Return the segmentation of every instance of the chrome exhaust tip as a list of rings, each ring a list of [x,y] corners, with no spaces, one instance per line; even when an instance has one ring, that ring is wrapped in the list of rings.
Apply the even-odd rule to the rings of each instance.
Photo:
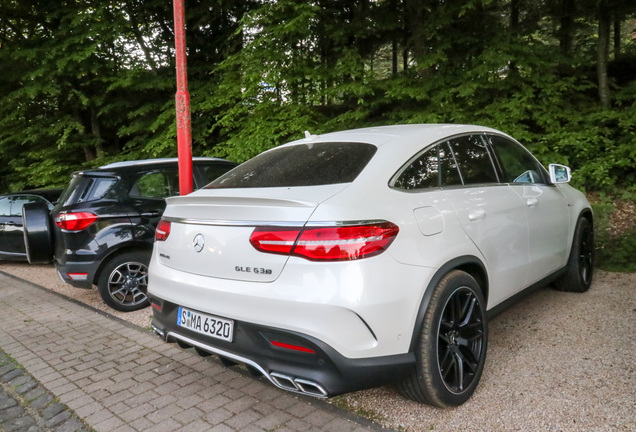
[[[151,324],[151,327],[155,334],[163,340],[166,341],[166,336],[165,332],[160,329],[154,325]]]
[[[319,398],[328,398],[328,393],[324,388],[315,382],[299,378],[293,378],[277,372],[271,372],[269,375],[272,382],[277,386],[282,389],[307,395]]]
[[[280,388],[291,391],[297,392],[301,391],[292,378],[282,374],[275,372],[271,372],[269,375],[273,383]]]

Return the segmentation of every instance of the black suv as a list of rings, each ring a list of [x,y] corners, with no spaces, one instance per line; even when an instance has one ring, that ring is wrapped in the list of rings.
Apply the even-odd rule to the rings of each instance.
[[[108,165],[93,170],[74,172],[69,185],[49,214],[48,208],[34,204],[25,205],[23,213],[25,245],[29,262],[34,263],[50,262],[53,258],[60,277],[66,282],[76,287],[87,288],[97,285],[101,296],[106,304],[119,311],[133,311],[147,306],[147,269],[152,249],[156,226],[165,208],[165,198],[179,194],[177,158],[121,162]],[[193,185],[197,190],[237,165],[227,160],[213,158],[193,158]]]

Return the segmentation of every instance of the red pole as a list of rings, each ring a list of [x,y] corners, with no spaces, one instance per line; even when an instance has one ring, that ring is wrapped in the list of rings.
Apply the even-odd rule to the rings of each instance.
[[[176,108],[177,136],[179,176],[179,187],[181,195],[187,195],[193,191],[191,136],[191,128],[190,99],[187,87],[187,69],[186,52],[185,29],[185,19],[184,0],[173,0],[175,27],[176,66],[177,80],[177,91],[175,96]]]

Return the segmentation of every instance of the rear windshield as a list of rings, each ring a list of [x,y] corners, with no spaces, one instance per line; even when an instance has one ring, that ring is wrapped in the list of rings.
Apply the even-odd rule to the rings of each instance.
[[[97,200],[103,198],[112,188],[117,182],[119,178],[111,177],[94,177],[74,174],[69,185],[60,198],[58,202],[65,206],[68,205]]]
[[[329,143],[312,143],[281,147],[265,152],[246,162],[209,184],[205,189],[218,188],[254,188],[277,187],[313,186],[352,182],[364,168],[375,153],[377,148],[371,144],[346,142],[331,142]]]

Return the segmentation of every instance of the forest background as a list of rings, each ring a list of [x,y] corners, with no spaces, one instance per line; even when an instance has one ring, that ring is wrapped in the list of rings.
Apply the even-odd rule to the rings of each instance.
[[[632,204],[636,195],[636,3],[632,0],[313,0],[185,0],[189,90],[192,103],[193,156],[218,156],[241,162],[269,148],[303,136],[305,129],[315,134],[351,128],[398,123],[469,123],[495,127],[520,140],[544,163],[568,164],[574,171],[573,185],[597,198],[597,215],[608,218],[615,208],[615,199]],[[174,30],[171,0],[0,0],[0,192],[67,185],[71,171],[120,160],[176,156]]]

